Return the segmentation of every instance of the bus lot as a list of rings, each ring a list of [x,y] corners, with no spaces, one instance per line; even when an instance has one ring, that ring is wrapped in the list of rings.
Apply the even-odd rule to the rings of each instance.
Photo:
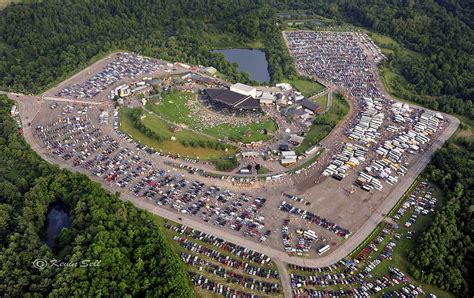
[[[194,226],[201,226],[200,230],[232,239],[234,243],[257,248],[260,252],[267,251],[272,258],[290,263],[318,266],[333,263],[345,256],[361,242],[385,216],[389,209],[428,162],[434,146],[439,147],[456,128],[457,124],[454,118],[449,118],[439,136],[430,143],[426,150],[418,155],[407,155],[408,170],[395,186],[387,184],[382,191],[365,192],[359,189],[353,191],[352,184],[358,177],[358,171],[351,171],[343,181],[323,177],[315,184],[323,168],[323,162],[303,176],[287,176],[276,182],[269,183],[259,182],[248,188],[233,184],[230,180],[199,176],[170,166],[170,162],[194,165],[168,156],[164,156],[134,142],[114,128],[115,110],[107,100],[103,105],[97,106],[59,102],[53,109],[49,102],[41,101],[35,117],[31,117],[33,111],[27,111],[29,102],[20,100],[20,115],[31,115],[24,123],[32,123],[25,126],[25,136],[34,149],[50,161],[86,174],[112,191],[119,191],[138,206],[160,214],[173,214]],[[330,251],[319,257],[316,251],[321,245],[313,245],[307,258],[288,256],[285,251],[280,232],[284,222],[290,215],[277,209],[283,201],[313,213],[351,232],[348,240],[314,223],[309,223],[298,214],[292,215],[288,227],[294,233],[299,229],[312,230],[321,239],[331,246]],[[325,142],[341,147],[348,135],[332,133]],[[291,201],[282,194],[289,191],[305,201]],[[168,192],[169,203],[160,205],[163,195]],[[108,120],[98,120],[103,111],[108,111]],[[239,231],[233,228],[240,222],[244,222]],[[212,289],[220,290],[221,286],[211,285]],[[353,114],[360,112],[356,104]],[[270,231],[264,242],[260,239]],[[327,155],[332,157],[334,152],[330,150]],[[30,130],[34,132],[34,137],[30,137]],[[350,123],[345,123],[344,128],[348,128]]]
[[[181,168],[171,167],[170,163],[196,167],[196,164],[160,154],[133,141],[117,129],[117,112],[106,100],[102,106],[75,105],[58,102],[53,109],[44,103],[31,126],[36,130],[36,139],[49,155],[103,181],[108,187],[147,201],[152,204],[218,227],[231,234],[243,236],[277,249],[284,249],[281,232],[285,220],[291,219],[288,228],[291,234],[301,229],[312,230],[319,239],[305,256],[317,257],[317,248],[324,244],[329,244],[331,248],[328,254],[350,238],[373,214],[391,192],[392,186],[387,184],[381,192],[365,192],[353,189],[350,184],[357,180],[357,171],[351,171],[342,183],[332,179],[320,176],[326,161],[322,160],[304,175],[286,175],[275,183],[258,182],[242,191],[240,185],[235,185],[230,178],[222,179],[207,177],[203,177]],[[344,229],[343,233],[336,233],[315,222],[305,220],[299,215],[279,210],[281,203],[288,199],[282,194],[290,189],[296,195],[311,203],[309,207],[300,202],[291,202],[293,207],[302,209]],[[357,102],[353,103],[352,115],[347,123],[343,123],[342,132],[330,134],[324,144],[327,149],[332,145],[324,156],[331,157],[348,140],[347,129],[354,126],[362,110]],[[80,76],[83,80],[94,75],[93,71],[100,72],[103,62],[99,61]],[[65,85],[80,84],[79,77],[74,77],[72,81],[62,84],[63,91]],[[415,156],[407,156],[407,161],[417,160]],[[412,179],[409,174],[400,179]],[[41,129],[48,130],[47,135]],[[104,120],[104,113],[109,116]],[[390,124],[383,123],[384,128]],[[242,197],[249,195],[248,200]]]

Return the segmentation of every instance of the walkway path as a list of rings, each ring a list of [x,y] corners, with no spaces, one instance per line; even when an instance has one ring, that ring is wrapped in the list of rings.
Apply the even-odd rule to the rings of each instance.
[[[103,105],[107,103],[105,102],[101,102],[81,100],[70,99],[64,98],[52,97],[48,97],[44,96],[43,99],[49,101],[53,101],[66,102],[82,104],[93,105]]]

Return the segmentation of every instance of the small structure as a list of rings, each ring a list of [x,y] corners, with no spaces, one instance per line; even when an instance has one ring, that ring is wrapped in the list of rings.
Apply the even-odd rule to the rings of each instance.
[[[117,86],[114,90],[114,94],[115,96],[124,97],[129,96],[131,93],[130,87],[128,85],[124,84],[123,85]]]
[[[281,164],[283,165],[287,165],[291,164],[296,163],[297,159],[296,153],[293,151],[281,151]]]
[[[292,89],[292,88],[291,84],[287,83],[277,83],[279,84],[274,85],[278,88],[282,89],[284,91],[288,91]]]
[[[205,68],[204,67],[203,72],[204,72],[208,74],[213,75],[217,72],[217,69],[213,68],[215,67],[210,66]]]
[[[303,108],[312,112],[316,114],[320,114],[323,110],[322,106],[319,105],[305,98],[298,102]]]
[[[263,92],[263,93],[260,99],[260,104],[262,104],[269,105],[274,103],[275,102],[275,98],[271,93],[267,92]]]
[[[292,134],[288,142],[295,146],[297,146],[301,144],[304,140],[304,137],[299,136],[295,134]]]
[[[243,158],[254,158],[259,156],[260,154],[259,152],[255,151],[248,151],[246,152],[242,152],[241,154]]]
[[[230,91],[231,91],[244,95],[250,96],[254,98],[257,97],[256,88],[251,86],[246,85],[241,83],[237,83],[235,84],[230,86]]]
[[[276,99],[276,104],[279,105],[287,105],[287,103],[288,103],[286,98],[284,94],[280,93],[277,93],[275,97]]]

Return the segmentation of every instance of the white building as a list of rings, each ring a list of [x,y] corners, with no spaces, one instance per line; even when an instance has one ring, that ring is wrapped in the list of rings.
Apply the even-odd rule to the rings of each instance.
[[[119,86],[114,89],[114,95],[118,96],[123,97],[129,96],[131,93],[131,91],[128,85],[124,84]]]
[[[211,75],[214,75],[217,71],[217,69],[213,68],[215,67],[210,66],[205,68],[204,67],[203,72],[207,73]]]
[[[235,84],[230,86],[230,91],[231,91],[244,95],[250,96],[254,98],[256,98],[256,88],[251,86],[246,85],[241,83],[237,83]]]
[[[275,96],[268,92],[263,92],[261,97],[260,100],[260,104],[273,104],[275,101]]]
[[[292,88],[291,84],[287,83],[281,83],[274,85],[278,88],[282,89],[283,91],[287,91],[292,89]]]

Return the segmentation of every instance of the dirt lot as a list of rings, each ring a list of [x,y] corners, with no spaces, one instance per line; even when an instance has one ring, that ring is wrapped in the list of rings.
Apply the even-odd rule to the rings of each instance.
[[[293,177],[289,176],[278,182],[266,183],[262,182],[251,187],[245,188],[239,185],[233,185],[230,181],[204,177],[187,173],[168,166],[165,162],[176,161],[165,157],[152,156],[154,167],[166,169],[174,173],[182,173],[186,179],[202,181],[208,185],[214,185],[237,192],[245,191],[256,196],[262,196],[268,199],[263,213],[265,217],[265,227],[272,231],[271,237],[262,245],[280,251],[283,249],[280,229],[284,220],[290,218],[290,229],[307,228],[314,230],[320,238],[314,247],[321,243],[329,243],[333,246],[331,252],[338,251],[337,256],[355,246],[368,234],[384,215],[380,210],[389,209],[418,174],[429,160],[432,151],[426,151],[423,156],[417,155],[411,158],[411,165],[408,173],[394,186],[384,185],[383,191],[370,193],[357,189],[354,193],[350,193],[352,183],[355,179],[357,174],[355,170],[342,181],[337,181],[331,178],[320,179],[321,168],[325,164],[324,160],[320,161],[320,167],[315,167],[303,175]],[[39,140],[33,137],[31,131],[36,125],[53,122],[61,116],[62,107],[69,103],[58,103],[58,108],[50,109],[51,102],[32,97],[9,95],[15,100],[19,101],[22,120],[27,123],[31,122],[31,126],[25,125],[25,136],[28,142],[47,160],[68,168],[88,174],[84,169],[73,168],[71,164],[49,153],[45,146],[39,146]],[[347,240],[313,223],[309,223],[298,217],[279,211],[278,207],[284,200],[295,206],[312,212],[351,231],[352,235]],[[46,96],[54,95],[56,91],[70,84],[84,81],[93,73],[100,71],[105,63],[112,58],[107,57],[45,93]],[[98,115],[101,110],[106,110],[113,116],[113,106],[106,99],[111,87],[99,96],[98,100],[102,105],[91,107],[87,115],[92,122],[99,127],[98,120]],[[144,158],[151,158],[144,152],[136,149],[134,145],[117,136],[112,126],[114,117],[110,117],[108,122],[100,128],[106,135],[110,135],[119,142],[122,147],[135,150],[138,155]],[[343,141],[344,122],[334,130],[324,142],[326,148],[330,151]],[[95,180],[100,182],[108,189],[112,191],[121,191],[125,197],[132,198],[131,193],[126,189],[120,188],[95,177],[91,177]],[[248,243],[248,239],[241,238],[243,234],[226,228],[218,228],[214,226],[210,230],[216,229],[224,233],[231,235],[242,243]],[[310,207],[297,202],[290,201],[281,194],[284,192],[300,196],[311,203]],[[171,207],[160,207],[146,203],[137,203],[139,199],[131,199],[142,207],[147,206],[150,211],[162,208],[175,212]],[[438,146],[454,131],[458,124],[453,118],[448,132],[444,133]],[[200,218],[187,215],[181,215],[191,221],[201,222]],[[358,110],[357,106],[351,104],[352,108],[350,113],[349,120]],[[314,249],[312,249],[309,257],[317,257]],[[344,251],[335,249],[343,243]],[[321,180],[318,184],[314,184],[317,179]],[[251,238],[255,242],[259,243],[256,238]],[[188,163],[182,160],[183,165]]]

